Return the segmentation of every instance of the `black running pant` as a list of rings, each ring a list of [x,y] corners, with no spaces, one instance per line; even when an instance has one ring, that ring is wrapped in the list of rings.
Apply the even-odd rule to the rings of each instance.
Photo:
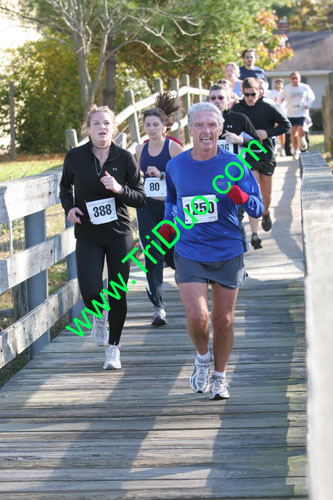
[[[119,272],[126,284],[128,280],[131,260],[129,259],[124,263],[121,262],[133,248],[133,239],[131,234],[123,236],[101,240],[78,239],[76,243],[76,261],[79,285],[84,304],[95,312],[95,308],[91,305],[93,300],[103,303],[100,293],[104,287],[102,278],[105,256],[106,258],[108,273],[108,282],[113,281],[121,285],[118,275]],[[110,308],[109,317],[109,324],[110,328],[109,339],[109,343],[117,345],[119,344],[120,339],[127,312],[127,306],[126,293],[118,288],[116,289],[121,297],[120,299],[116,299],[108,295]],[[108,289],[111,293],[115,293],[109,284]]]

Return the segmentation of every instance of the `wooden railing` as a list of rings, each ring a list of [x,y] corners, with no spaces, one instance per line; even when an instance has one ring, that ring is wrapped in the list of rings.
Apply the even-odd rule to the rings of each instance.
[[[61,174],[60,170],[32,177],[24,178],[6,183],[0,186],[0,223],[10,222],[23,217],[25,230],[25,250],[14,254],[0,261],[0,293],[4,293],[23,282],[27,281],[27,300],[29,312],[5,330],[0,333],[0,368],[42,338],[32,349],[30,358],[38,351],[41,346],[49,340],[48,329],[52,327],[56,321],[81,299],[76,277],[72,279],[54,294],[48,297],[47,282],[47,269],[72,253],[75,247],[75,241],[72,226],[47,241],[45,228],[46,220],[45,213],[46,209],[59,203],[58,193]]]
[[[69,227],[50,239],[46,240],[46,209],[60,203],[58,195],[61,170],[57,169],[47,173],[3,183],[0,187],[0,224],[24,218],[25,238],[25,250],[15,253],[0,261],[0,294],[22,283],[27,283],[27,307],[29,312],[0,333],[0,367],[4,366],[29,347],[31,359],[45,343],[49,341],[49,329],[69,310],[71,319],[78,315],[81,309],[79,305],[80,297],[74,257],[75,241],[73,227]],[[132,90],[126,91],[127,107],[115,117],[120,130],[129,130],[128,134],[122,133],[118,135],[117,142],[134,153],[136,144],[141,142],[146,138],[140,134],[139,113],[149,107],[153,106],[158,92],[163,90],[162,80],[155,80],[155,94],[135,104]],[[179,80],[173,79],[171,88],[176,94],[185,113],[184,117],[178,116],[172,128],[174,134],[189,143],[189,137],[187,127],[187,112],[191,102],[202,100],[202,95],[208,95],[208,91],[202,89],[200,79],[196,80],[195,87],[190,87],[188,75],[182,78],[183,86],[179,89]],[[67,274],[68,282],[54,294],[48,297],[47,274],[48,268],[67,257]],[[68,147],[73,146],[74,134],[68,134],[73,137],[69,140]]]
[[[323,124],[325,139],[325,148],[328,153],[333,157],[333,72],[330,72],[328,80],[328,85],[326,88],[325,94],[322,99],[322,108]]]
[[[301,155],[300,161],[302,177],[301,194],[303,239],[306,272],[305,277],[305,296],[308,384],[308,448],[310,499],[315,500],[327,500],[332,497],[333,485],[333,398],[332,394],[333,380],[333,268],[332,264],[333,244],[333,175],[320,152],[314,151]]]

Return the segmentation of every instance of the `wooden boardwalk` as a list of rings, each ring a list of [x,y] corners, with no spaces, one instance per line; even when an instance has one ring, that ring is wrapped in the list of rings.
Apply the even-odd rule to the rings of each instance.
[[[264,235],[264,249],[248,252],[246,260],[249,277],[240,292],[235,315],[235,343],[229,366],[231,399],[227,401],[210,401],[207,395],[191,393],[188,381],[195,352],[188,338],[183,308],[170,270],[166,271],[165,297],[169,324],[161,329],[149,327],[152,311],[144,291],[145,278],[137,274],[129,296],[129,311],[122,339],[121,355],[123,368],[118,372],[103,371],[104,351],[92,343],[89,336],[82,338],[70,333],[62,333],[0,391],[0,499],[88,499],[294,499],[307,498],[306,481],[306,380],[304,324],[303,264],[299,190],[300,183],[297,163],[283,159],[275,171],[272,211],[274,225],[272,231]]]

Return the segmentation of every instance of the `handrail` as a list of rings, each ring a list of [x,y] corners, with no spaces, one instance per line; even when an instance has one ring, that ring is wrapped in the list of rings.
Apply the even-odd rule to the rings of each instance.
[[[310,499],[315,500],[324,500],[331,498],[333,489],[333,477],[332,473],[333,459],[333,403],[332,392],[333,370],[333,271],[332,260],[333,238],[333,178],[331,170],[319,151],[312,151],[301,155],[300,162],[302,176],[301,193],[301,204],[304,254],[305,258],[305,302],[308,380],[308,447],[310,486]]]

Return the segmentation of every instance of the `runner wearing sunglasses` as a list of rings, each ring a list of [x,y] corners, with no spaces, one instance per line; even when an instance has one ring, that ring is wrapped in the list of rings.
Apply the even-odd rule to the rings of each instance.
[[[256,130],[257,134],[262,141],[263,147],[267,150],[266,154],[265,152],[251,148],[259,158],[258,162],[251,156],[247,154],[246,159],[251,166],[254,174],[260,186],[264,205],[264,210],[262,216],[262,227],[264,231],[269,231],[272,226],[272,222],[269,209],[271,203],[272,183],[272,177],[276,164],[274,153],[274,145],[271,137],[280,135],[289,131],[291,127],[289,120],[278,109],[274,104],[270,104],[264,99],[259,99],[258,94],[259,88],[257,79],[253,78],[246,78],[243,83],[243,100],[233,106],[232,110],[246,114],[251,121]],[[252,232],[251,243],[255,249],[261,248],[261,240],[258,234],[258,220],[250,217],[250,224]]]
[[[219,138],[218,143],[220,147],[226,151],[236,154],[240,153],[243,147],[247,146],[251,140],[255,139],[260,142],[262,142],[250,120],[245,114],[236,112],[229,109],[232,101],[230,89],[229,85],[215,84],[210,88],[209,95],[209,101],[216,105],[221,112],[224,120],[223,131]],[[245,231],[243,223],[244,209],[241,204],[238,209],[239,219],[239,226],[242,233],[244,253],[247,251],[247,244]]]

